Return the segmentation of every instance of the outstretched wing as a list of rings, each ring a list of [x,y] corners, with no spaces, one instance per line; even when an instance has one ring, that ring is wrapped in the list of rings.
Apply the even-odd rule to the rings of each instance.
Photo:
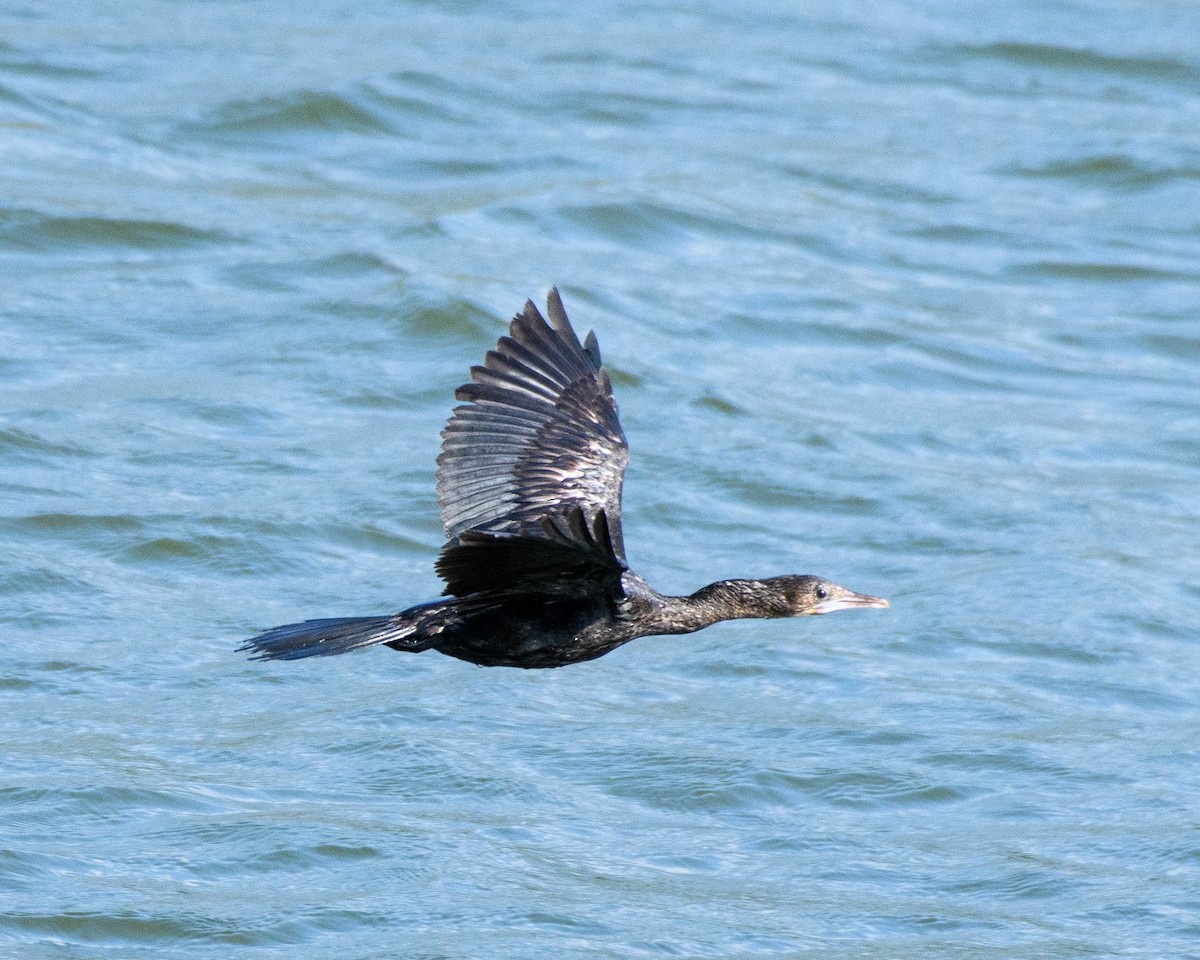
[[[445,545],[436,565],[437,572],[447,584],[446,593],[458,597],[481,594],[493,599],[500,595],[539,595],[545,597],[574,598],[619,590],[625,564],[616,557],[605,512],[597,512],[589,523],[580,507],[573,507],[561,518],[543,520],[539,530],[521,534],[468,530]]]
[[[469,546],[471,532],[547,541],[546,521],[570,533],[569,517],[577,509],[587,530],[594,528],[600,515],[612,558],[623,567],[624,553],[620,522],[621,489],[628,452],[607,372],[603,369],[594,333],[582,345],[570,324],[556,288],[548,294],[549,324],[530,301],[511,323],[509,336],[502,337],[481,366],[471,367],[472,381],[456,390],[456,398],[468,402],[456,408],[443,433],[437,476],[439,505],[450,549]],[[592,548],[578,541],[573,545],[586,553]]]

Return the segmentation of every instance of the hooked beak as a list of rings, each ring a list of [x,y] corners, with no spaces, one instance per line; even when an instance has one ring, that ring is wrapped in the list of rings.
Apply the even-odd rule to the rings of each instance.
[[[818,603],[808,612],[813,615],[822,615],[846,609],[863,608],[886,608],[890,606],[886,599],[846,591],[845,593],[830,597]]]

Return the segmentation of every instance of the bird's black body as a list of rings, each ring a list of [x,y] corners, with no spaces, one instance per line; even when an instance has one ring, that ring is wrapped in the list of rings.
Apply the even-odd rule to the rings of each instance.
[[[689,633],[721,620],[743,617],[787,617],[861,606],[887,606],[886,601],[853,593],[815,576],[788,576],[762,580],[718,581],[685,598],[659,595],[626,564],[620,520],[621,489],[628,450],[594,334],[581,344],[570,325],[556,289],[548,297],[549,323],[530,302],[456,396],[467,403],[456,408],[445,430],[438,465],[438,496],[448,540],[436,564],[448,596],[389,616],[312,620],[268,630],[242,645],[259,659],[288,659],[337,654],[380,643],[409,653],[432,649],[463,660],[487,666],[554,667],[594,659],[639,636]]]

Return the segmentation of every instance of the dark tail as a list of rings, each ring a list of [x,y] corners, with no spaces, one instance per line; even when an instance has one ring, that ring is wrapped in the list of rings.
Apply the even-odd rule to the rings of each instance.
[[[432,642],[420,636],[423,617],[412,617],[413,610],[389,616],[319,619],[275,627],[243,642],[237,650],[251,653],[252,660],[287,660],[340,654],[378,644],[393,644],[396,649],[419,651],[430,648]]]

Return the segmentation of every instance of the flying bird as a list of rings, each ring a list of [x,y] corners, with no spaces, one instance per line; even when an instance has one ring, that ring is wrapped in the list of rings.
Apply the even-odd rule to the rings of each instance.
[[[808,616],[855,608],[889,606],[884,599],[856,593],[820,577],[805,575],[714,582],[687,596],[661,595],[627,565],[621,525],[621,491],[629,450],[594,333],[580,343],[555,288],[548,294],[548,322],[530,300],[456,396],[460,401],[443,432],[437,472],[437,492],[446,539],[435,568],[446,585],[443,597],[391,615],[321,619],[275,627],[244,642],[240,648],[260,660],[284,660],[339,654],[381,644],[406,653],[431,650],[480,665],[537,668],[559,667],[597,658],[640,636],[692,633],[725,619]]]

